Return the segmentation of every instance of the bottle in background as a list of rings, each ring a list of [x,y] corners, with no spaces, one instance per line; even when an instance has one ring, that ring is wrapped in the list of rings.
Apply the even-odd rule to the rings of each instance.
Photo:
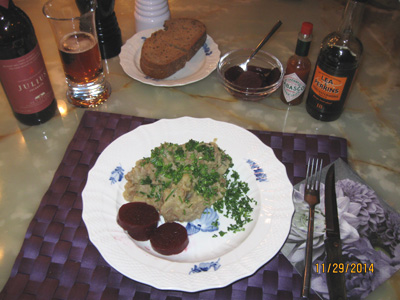
[[[29,18],[22,10],[15,6],[12,0],[0,0],[0,80],[15,116],[20,122],[29,125],[35,125],[46,122],[53,117],[57,109],[57,105],[40,49],[38,44],[33,26]]]
[[[43,123],[47,121],[53,117],[57,109],[57,105],[40,49],[38,44],[33,26],[29,18],[22,10],[15,6],[12,0],[0,0],[0,79],[9,102],[16,118],[22,123],[29,125],[35,125]]]
[[[163,27],[165,21],[170,19],[171,15],[168,0],[156,0],[158,1],[150,0],[135,0],[135,10],[134,14],[135,20],[135,26],[136,32],[152,28]]]
[[[331,33],[322,40],[321,48],[313,75],[306,104],[307,112],[316,119],[324,121],[333,121],[338,119],[343,111],[345,102],[349,92],[359,64],[363,50],[362,44],[354,33],[361,21],[365,0],[349,0],[344,11],[344,14],[340,25],[338,31]]]
[[[302,25],[301,30],[298,35],[297,46],[296,44],[295,54],[291,56],[288,60],[285,73],[283,80],[281,94],[280,99],[281,97],[282,102],[288,105],[297,105],[301,103],[303,98],[311,68],[311,63],[308,57],[307,58],[312,38],[313,23],[308,22],[303,22]]]
[[[122,43],[122,37],[121,32],[114,9],[115,4],[115,0],[97,0],[95,19],[96,19],[96,25],[97,37],[100,51],[102,59],[108,59],[116,56],[120,54]],[[87,12],[91,6],[94,0],[76,0],[76,3],[81,13]]]

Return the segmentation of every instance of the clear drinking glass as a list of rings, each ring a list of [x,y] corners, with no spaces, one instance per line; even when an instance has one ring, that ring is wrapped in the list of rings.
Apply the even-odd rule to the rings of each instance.
[[[67,95],[69,102],[78,107],[95,107],[107,100],[111,93],[111,87],[105,78],[97,37],[95,21],[96,0],[81,1],[69,0],[48,0],[43,7],[43,13],[48,19],[52,28],[58,47],[68,86]]]

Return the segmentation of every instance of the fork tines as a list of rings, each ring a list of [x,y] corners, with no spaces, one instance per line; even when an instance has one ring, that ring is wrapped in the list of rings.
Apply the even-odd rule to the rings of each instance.
[[[305,188],[307,189],[318,190],[319,188],[319,183],[321,182],[322,166],[323,160],[321,159],[316,159],[312,158],[314,159],[309,159],[307,166],[306,180],[306,184]]]

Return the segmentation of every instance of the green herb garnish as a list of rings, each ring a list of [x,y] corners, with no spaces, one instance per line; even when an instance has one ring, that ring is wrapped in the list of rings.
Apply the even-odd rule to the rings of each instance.
[[[139,164],[145,171],[146,175],[138,181],[143,188],[138,189],[136,193],[151,199],[156,203],[171,201],[177,201],[185,207],[182,211],[183,215],[189,214],[189,209],[194,205],[190,201],[190,196],[184,196],[174,195],[183,177],[188,176],[192,191],[188,193],[195,193],[201,197],[202,205],[209,207],[213,206],[216,211],[233,220],[226,230],[236,232],[244,230],[244,226],[252,220],[251,216],[255,200],[247,196],[249,189],[247,183],[240,181],[239,174],[235,171],[229,171],[233,165],[231,157],[213,143],[207,143],[190,140],[182,145],[170,143],[165,143],[153,149],[150,156],[142,159]],[[219,231],[219,236],[226,235],[226,231]],[[213,225],[218,227],[218,219]],[[171,198],[172,194],[175,200]]]

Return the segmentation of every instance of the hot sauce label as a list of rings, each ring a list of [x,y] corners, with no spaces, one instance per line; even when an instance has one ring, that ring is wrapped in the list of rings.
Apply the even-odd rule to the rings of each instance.
[[[320,97],[326,100],[333,101],[340,101],[346,82],[348,78],[346,77],[338,77],[330,75],[325,72],[321,70],[319,66],[317,66],[315,72],[315,73],[311,87],[314,93]]]
[[[287,102],[290,102],[299,97],[304,91],[306,87],[306,85],[299,77],[296,73],[291,73],[293,74],[286,75],[284,76],[282,86],[284,96]]]

